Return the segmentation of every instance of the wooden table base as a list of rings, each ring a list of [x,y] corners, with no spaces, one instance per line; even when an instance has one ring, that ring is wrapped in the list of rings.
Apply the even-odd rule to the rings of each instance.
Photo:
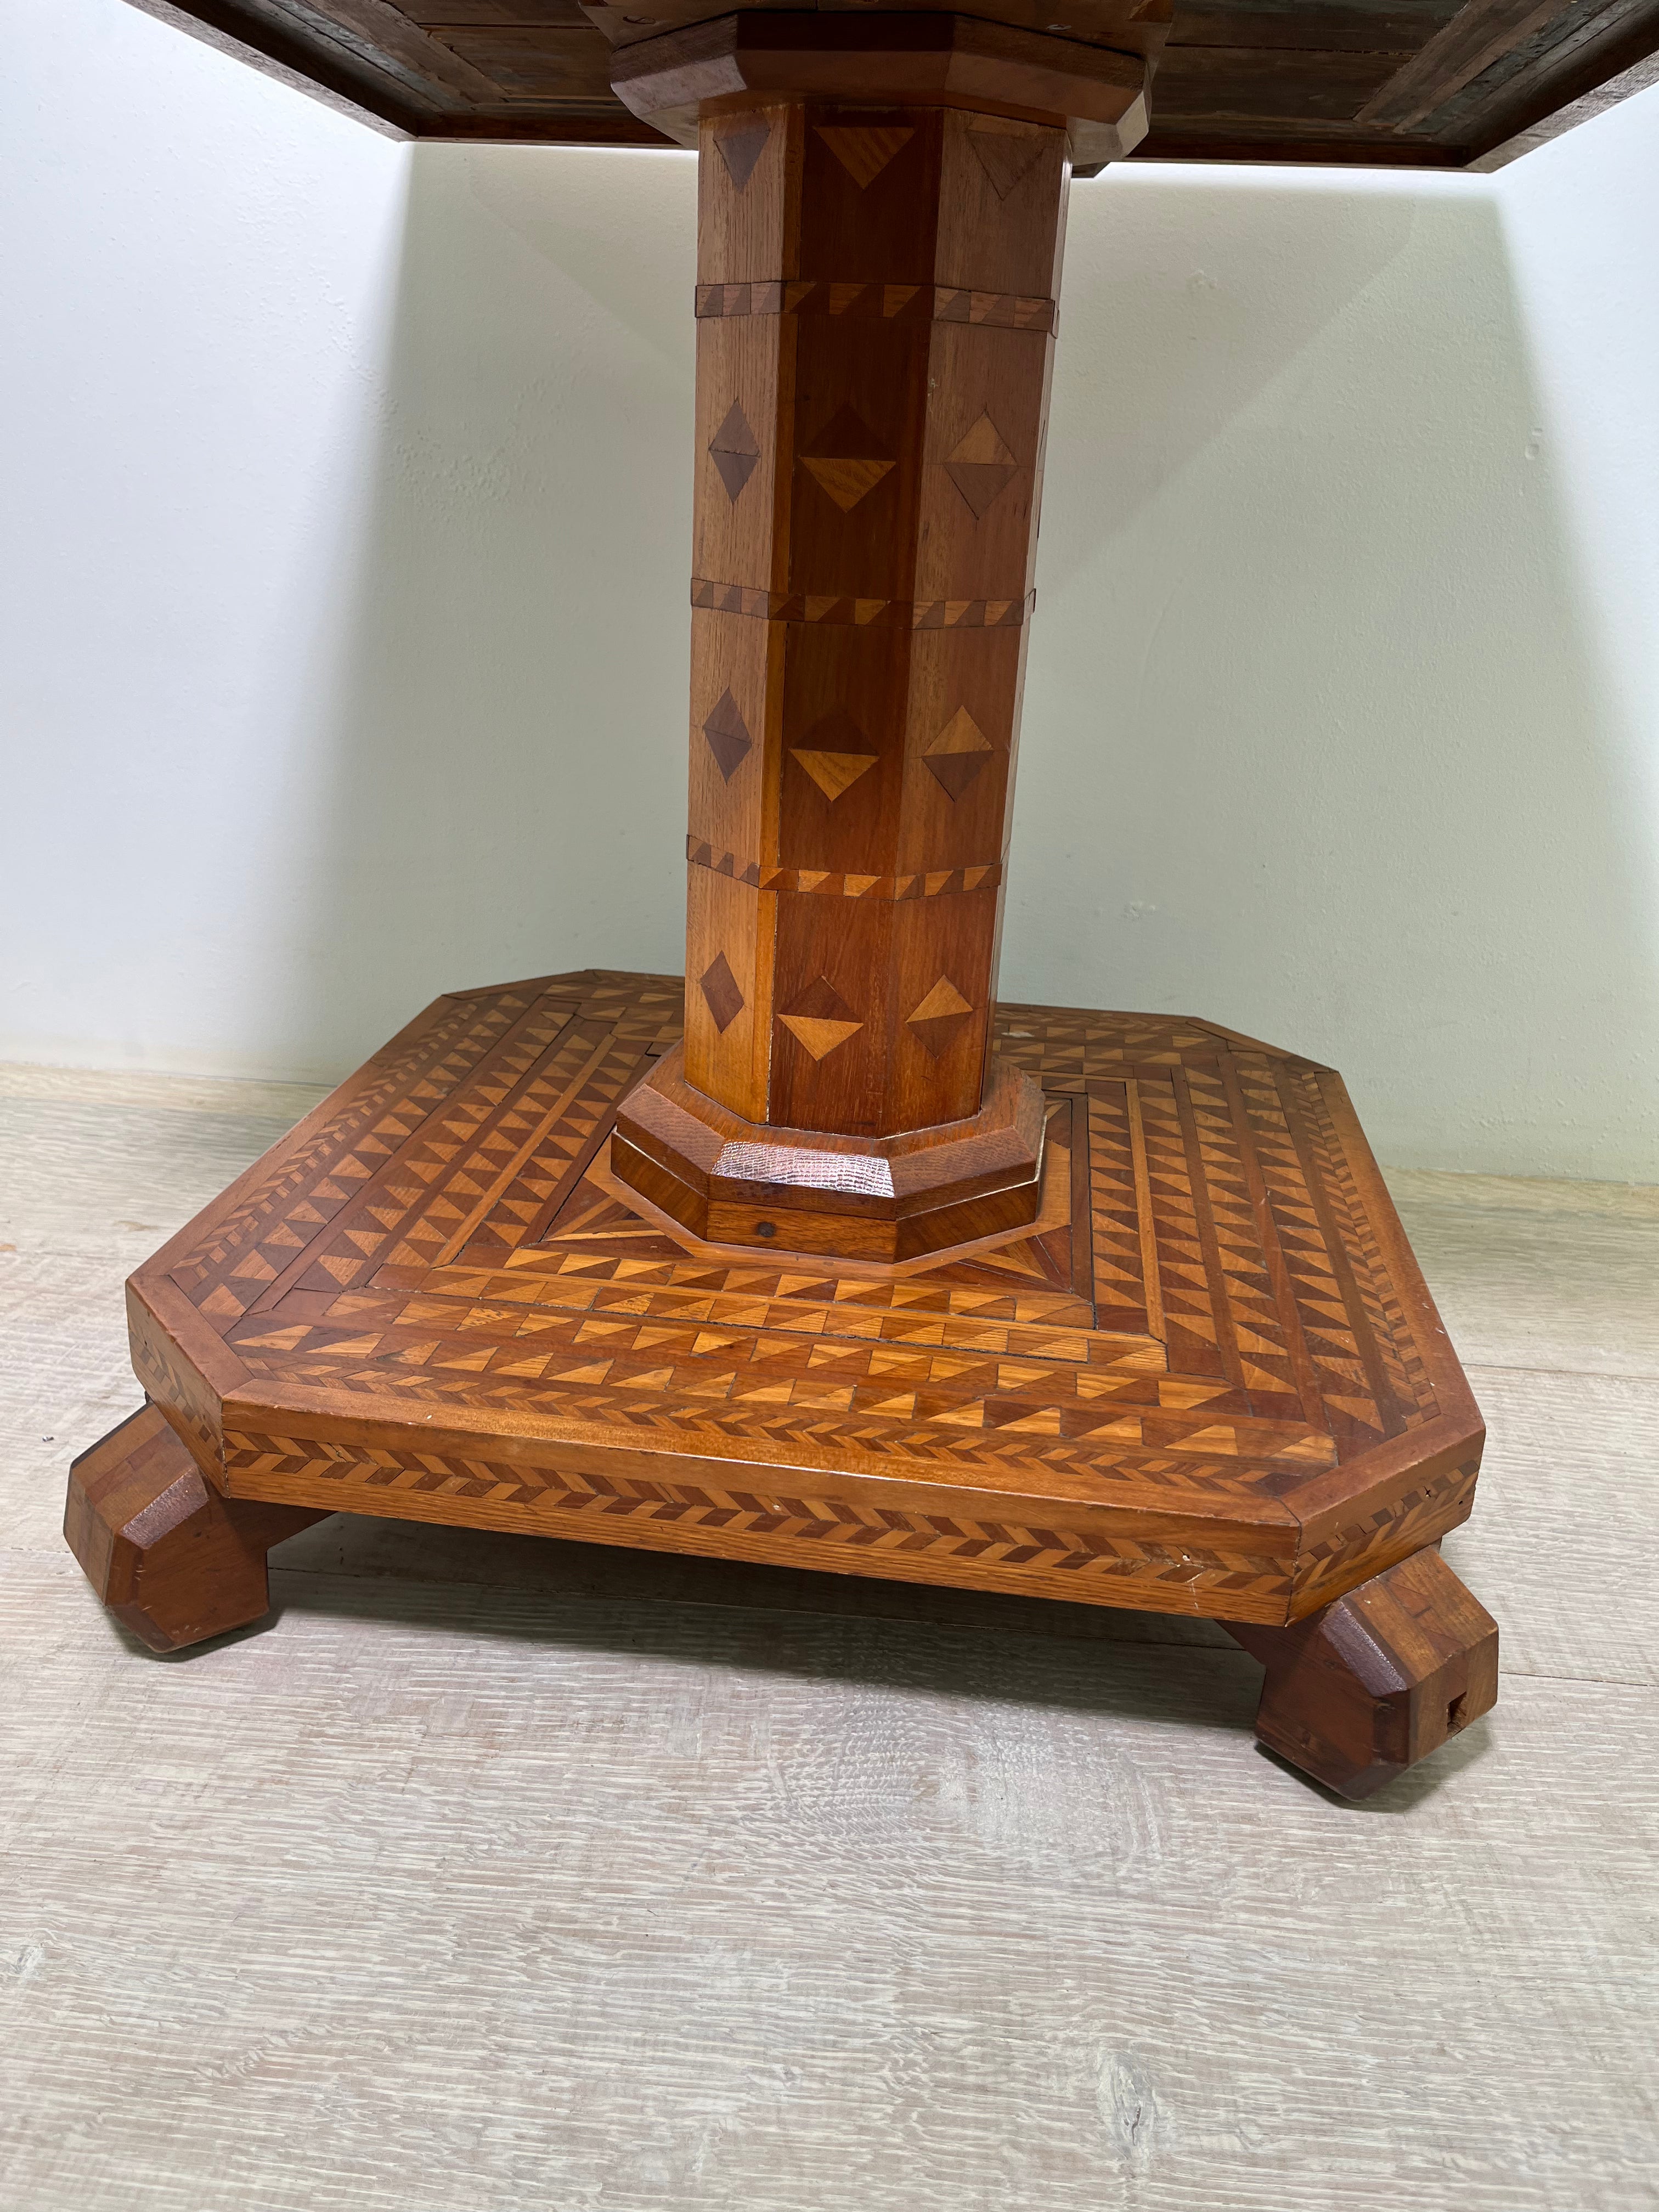
[[[266,1547],[323,1512],[366,1512],[1217,1618],[1268,1668],[1258,1732],[1273,1749],[1346,1795],[1366,1795],[1492,1705],[1498,1632],[1432,1547],[1470,1511],[1484,1432],[1340,1080],[1332,1072],[1195,1019],[1010,1006],[998,1010],[996,1051],[1042,1085],[1048,1113],[1040,1218],[1010,1241],[939,1266],[721,1252],[630,1207],[606,1160],[618,1103],[681,1034],[679,980],[590,972],[441,998],[148,1264],[128,1286],[134,1367],[152,1403],[71,1469],[66,1536],[102,1598],[155,1649],[174,1649],[259,1617]]]

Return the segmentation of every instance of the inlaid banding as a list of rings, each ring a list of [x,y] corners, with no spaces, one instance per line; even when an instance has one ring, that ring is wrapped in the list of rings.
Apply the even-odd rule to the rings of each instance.
[[[688,862],[757,890],[869,900],[906,901],[999,887],[1005,870],[1000,862],[968,866],[953,869],[877,876],[765,866],[730,852],[721,853],[706,841],[687,836]]]
[[[739,283],[699,283],[696,289],[696,313],[699,320],[791,315],[908,323],[934,321],[1029,331],[1045,337],[1057,334],[1059,306],[1053,298],[939,286],[777,279]]]
[[[854,626],[908,629],[1019,628],[1036,608],[1035,589],[1021,599],[908,601],[798,593],[786,594],[694,576],[691,581],[691,605],[696,609],[738,614],[777,622],[836,623]]]

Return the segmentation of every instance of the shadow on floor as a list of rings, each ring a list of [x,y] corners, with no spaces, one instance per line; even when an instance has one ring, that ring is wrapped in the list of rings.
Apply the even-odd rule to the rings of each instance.
[[[185,1665],[276,1630],[303,1637],[309,1620],[385,1623],[451,1637],[510,1640],[570,1651],[638,1656],[690,1668],[726,1668],[950,1700],[966,1699],[1146,1724],[1250,1734],[1261,1672],[1215,1622],[466,1529],[337,1516],[301,1534],[271,1554],[271,1612],[246,1628],[173,1654],[153,1654],[106,1613],[109,1630],[134,1656]],[[1369,1801],[1347,1801],[1259,1746],[1262,1761],[1343,1813],[1408,1814],[1486,1753],[1490,1734],[1484,1720]]]
[[[948,1698],[970,1698],[1138,1722],[1249,1733],[1261,1672],[1216,1622],[489,1532],[339,1516],[302,1533],[272,1555],[273,1613],[241,1636],[260,1634],[289,1614],[289,1633],[303,1633],[306,1616],[392,1623],[446,1635],[514,1639],[561,1649],[640,1656],[690,1667],[724,1667]],[[1489,1731],[1480,1723],[1418,1768],[1362,1804],[1340,1797],[1266,1751],[1262,1758],[1344,1812],[1409,1813],[1485,1753]]]

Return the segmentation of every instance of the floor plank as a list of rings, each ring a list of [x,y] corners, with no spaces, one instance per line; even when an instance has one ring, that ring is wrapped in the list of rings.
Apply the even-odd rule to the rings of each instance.
[[[1465,1366],[1531,1367],[1659,1379],[1659,1187],[1540,1181],[1395,1170],[1387,1174],[1389,1189]]]
[[[38,1560],[7,1571],[0,1639],[33,1685],[15,1719],[0,1941],[12,2130],[0,2176],[9,2204],[133,2203],[295,2206],[988,2208],[1138,2206],[1296,2212],[1632,2208],[1652,2203],[1652,1835],[1659,1785],[1659,1705],[1638,1691],[1522,1679],[1447,1759],[1367,1809],[1340,1807],[1250,1748],[1251,1668],[1221,1652],[1094,1651],[1058,1640],[971,1638],[915,1625],[592,1604],[313,1577],[276,1627],[181,1663],[130,1657],[63,1572]]]
[[[1504,1672],[1659,1686],[1659,1606],[1654,1566],[1659,1557],[1659,1383],[1604,1376],[1475,1368],[1469,1377],[1488,1423],[1489,1437],[1473,1518],[1444,1542],[1445,1557],[1500,1622]]]

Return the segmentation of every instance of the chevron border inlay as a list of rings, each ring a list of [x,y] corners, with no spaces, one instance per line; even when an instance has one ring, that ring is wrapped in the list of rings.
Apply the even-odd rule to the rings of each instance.
[[[682,981],[592,971],[443,1000],[134,1280],[136,1347],[145,1386],[210,1462],[218,1457],[222,1412],[199,1375],[235,1361],[238,1438],[222,1438],[240,1492],[280,1499],[322,1471],[343,1509],[538,1527],[539,1500],[618,1540],[806,1561],[792,1543],[868,1545],[897,1574],[1057,1594],[1115,1558],[1109,1601],[1261,1620],[1349,1587],[1468,1516],[1480,1424],[1407,1258],[1339,1081],[1329,1071],[1184,1018],[1005,1006],[995,1017],[996,1051],[1042,1081],[1050,1101],[1042,1213],[1030,1231],[969,1259],[878,1279],[821,1260],[690,1252],[635,1213],[605,1164],[617,1109],[645,1069],[679,1036]],[[820,981],[780,1007],[833,1070],[858,1007]],[[605,1505],[579,1451],[611,1442],[633,1468]],[[343,1439],[337,1422],[406,1428],[409,1444],[369,1452]],[[923,1022],[967,1020],[948,978],[912,1010]],[[1193,1547],[1192,1516],[1230,1532],[1206,1562]],[[952,1492],[996,1490],[994,1517]],[[895,1469],[903,1500],[868,1489]],[[1297,1534],[1304,1493],[1322,1518]]]

